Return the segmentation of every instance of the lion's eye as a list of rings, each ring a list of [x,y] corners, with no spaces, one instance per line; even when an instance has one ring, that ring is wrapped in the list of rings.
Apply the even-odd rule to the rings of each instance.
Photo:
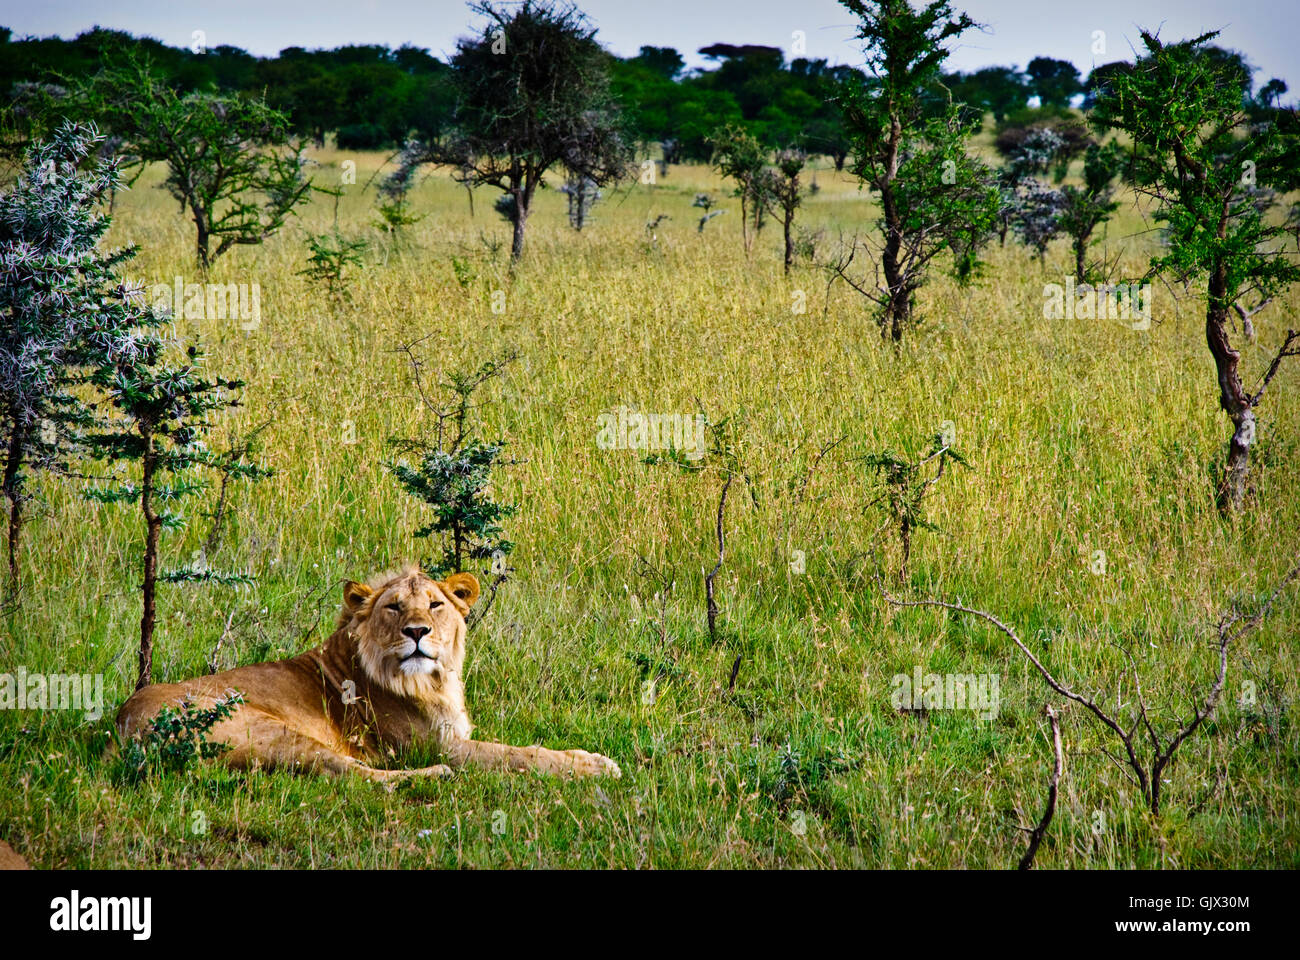
[[[385,609],[395,612],[401,612],[401,607],[400,603],[394,603],[387,604]]]
[[[435,600],[430,603],[430,609],[435,609],[443,605],[443,601]]]

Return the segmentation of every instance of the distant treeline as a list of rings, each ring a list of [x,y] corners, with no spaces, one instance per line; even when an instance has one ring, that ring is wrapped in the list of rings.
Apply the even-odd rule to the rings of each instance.
[[[103,65],[131,56],[145,61],[178,92],[201,91],[255,94],[289,117],[295,133],[322,145],[330,133],[345,150],[397,147],[410,137],[433,141],[450,125],[456,108],[450,66],[418,46],[357,45],[319,51],[289,46],[273,58],[257,57],[235,46],[223,45],[197,51],[98,27],[69,40],[50,38],[14,39],[10,29],[0,27],[0,86],[20,114],[24,85],[59,85],[97,72]],[[842,167],[850,146],[839,104],[844,85],[873,83],[871,78],[856,68],[803,57],[787,61],[777,47],[716,43],[698,51],[719,65],[711,70],[686,71],[683,56],[673,48],[643,46],[636,58],[609,57],[611,88],[621,104],[630,137],[640,143],[662,143],[666,161],[709,159],[708,135],[726,123],[742,124],[767,147],[795,146],[828,156]],[[936,107],[950,98],[981,114],[991,113],[1000,124],[1024,109],[1034,96],[1046,110],[1062,109],[1081,93],[1087,107],[1105,78],[1129,67],[1123,61],[1098,66],[1085,79],[1070,62],[1037,56],[1023,71],[1003,65],[947,74],[933,92]],[[1251,101],[1252,71],[1240,53],[1210,48],[1241,74],[1244,100]],[[1287,90],[1284,82],[1270,79],[1254,98],[1261,105],[1274,104]]]

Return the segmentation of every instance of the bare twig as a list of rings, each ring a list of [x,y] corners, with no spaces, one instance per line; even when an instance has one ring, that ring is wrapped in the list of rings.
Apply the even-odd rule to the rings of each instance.
[[[1218,669],[1210,688],[1201,702],[1192,701],[1192,718],[1185,722],[1166,740],[1159,735],[1150,721],[1144,697],[1138,684],[1137,705],[1132,725],[1126,730],[1090,698],[1077,693],[1057,680],[1022,641],[1013,629],[991,614],[961,605],[933,599],[906,601],[891,597],[880,583],[881,595],[892,605],[902,607],[933,606],[977,616],[989,622],[1011,639],[1055,692],[1083,706],[1123,744],[1128,765],[1153,815],[1159,816],[1162,776],[1177,750],[1213,713],[1221,696],[1226,677],[1229,647],[1262,624],[1281,592],[1300,576],[1300,563],[1297,563],[1278,583],[1265,601],[1249,616],[1239,611],[1225,611],[1218,622]],[[1144,760],[1139,754],[1140,743],[1135,739],[1140,724],[1150,740],[1150,756]]]
[[[715,601],[714,581],[724,561],[725,555],[724,522],[724,514],[728,492],[735,475],[729,471],[721,491],[717,515],[718,560],[713,569],[705,578],[708,629],[711,642],[716,642],[716,619],[719,611]]]
[[[1300,338],[1300,331],[1288,329],[1287,335],[1264,376],[1257,392],[1248,399],[1251,407],[1257,406],[1269,384],[1276,374],[1282,361],[1285,357],[1300,356],[1300,347],[1292,350],[1292,344]]]
[[[1049,703],[1044,709],[1049,720],[1053,739],[1054,767],[1049,783],[1047,804],[1043,815],[1036,827],[1030,833],[1029,844],[1018,865],[1018,869],[1027,870],[1032,867],[1037,851],[1054,815],[1057,799],[1059,782],[1063,767],[1063,750],[1058,716]]]

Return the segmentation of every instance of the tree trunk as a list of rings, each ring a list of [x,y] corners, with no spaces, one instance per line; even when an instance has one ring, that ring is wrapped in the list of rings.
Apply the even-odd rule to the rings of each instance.
[[[151,682],[153,651],[153,639],[156,616],[156,590],[158,555],[162,519],[155,511],[152,500],[157,463],[157,454],[153,447],[151,427],[142,424],[141,435],[145,442],[145,452],[143,462],[141,506],[146,523],[146,538],[143,569],[144,576],[142,585],[143,607],[141,623],[139,658],[139,674],[135,690],[141,690]]]
[[[882,254],[882,266],[889,294],[884,313],[881,318],[882,337],[889,337],[896,344],[901,341],[903,329],[910,319],[910,293],[907,289],[899,257],[902,247],[903,226],[892,187],[898,172],[898,150],[901,139],[901,122],[894,117],[886,152],[884,176],[880,185],[882,211],[885,225],[885,242]]]
[[[901,586],[906,583],[908,566],[910,558],[911,536],[911,525],[909,519],[905,516],[902,521],[900,527],[902,551],[902,559],[898,573],[898,581]]]
[[[27,431],[22,418],[15,413],[7,447],[2,487],[9,504],[8,529],[9,593],[11,597],[16,596],[20,585],[19,560],[19,548],[22,520],[22,496],[20,475]]]
[[[740,192],[742,238],[745,251],[747,258],[750,252],[752,244],[749,232],[749,219],[747,198],[748,196],[748,186],[742,183]]]
[[[1074,246],[1076,265],[1076,274],[1077,282],[1081,283],[1085,282],[1086,276],[1086,252],[1089,238],[1086,234],[1075,238],[1074,242]]]
[[[792,226],[794,218],[794,210],[787,210],[785,216],[783,225],[784,235],[784,273],[788,276],[794,259],[794,247],[792,237]]]
[[[196,255],[199,266],[205,271],[209,268],[209,244],[210,238],[206,226],[200,218],[196,216],[197,229],[196,234]]]
[[[1234,429],[1224,470],[1217,495],[1218,508],[1226,514],[1238,513],[1242,509],[1246,493],[1250,451],[1255,438],[1256,421],[1250,399],[1243,386],[1238,372],[1239,352],[1232,348],[1228,336],[1227,267],[1221,261],[1210,275],[1206,328],[1207,343],[1215,362],[1220,394],[1220,405],[1232,422]]]
[[[512,262],[518,262],[521,258],[524,250],[527,213],[519,206],[518,200],[512,225],[512,237],[511,258]]]

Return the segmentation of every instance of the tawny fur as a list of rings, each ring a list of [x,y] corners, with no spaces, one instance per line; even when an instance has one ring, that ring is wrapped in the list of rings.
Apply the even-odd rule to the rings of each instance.
[[[186,700],[205,707],[236,689],[245,700],[230,718],[215,725],[209,739],[229,745],[221,760],[234,767],[292,768],[336,775],[355,774],[385,782],[413,776],[445,776],[455,767],[471,764],[502,770],[531,770],[568,775],[621,775],[618,765],[608,758],[581,750],[557,751],[536,746],[518,747],[472,739],[461,676],[465,656],[466,616],[479,595],[479,581],[471,574],[459,573],[439,582],[412,567],[362,583],[348,582],[343,589],[343,605],[335,632],[320,646],[288,660],[251,665],[174,684],[153,684],[135,693],[120,709],[116,721],[123,738],[142,733],[164,705],[175,706]],[[375,765],[415,742],[432,742],[442,763],[419,769],[383,769]]]

